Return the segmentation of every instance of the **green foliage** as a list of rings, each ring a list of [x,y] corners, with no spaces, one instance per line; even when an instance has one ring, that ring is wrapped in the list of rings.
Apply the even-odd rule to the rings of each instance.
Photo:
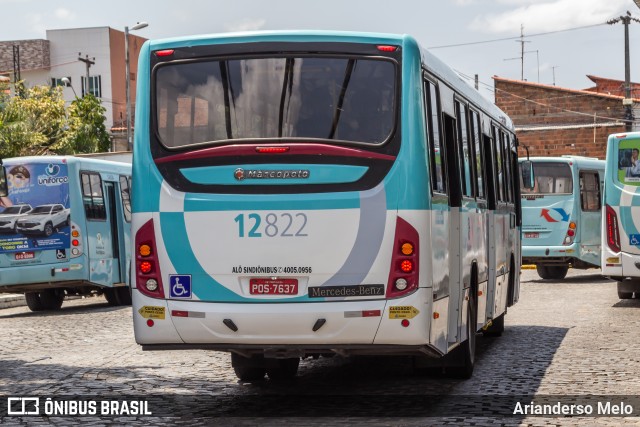
[[[10,157],[49,154],[71,154],[107,151],[110,143],[105,126],[104,108],[100,100],[91,95],[74,100],[67,109],[60,88],[52,88],[48,86],[37,86],[27,89],[20,81],[15,88],[15,92],[18,96],[8,97],[4,92],[0,92],[0,158]]]
[[[62,137],[56,143],[51,146],[51,150],[59,154],[73,154],[82,153],[103,152],[108,150],[110,145],[110,140],[104,123],[105,119],[104,113],[106,110],[101,104],[101,100],[90,94],[82,98],[78,98],[72,102],[68,110],[67,125],[66,131]]]

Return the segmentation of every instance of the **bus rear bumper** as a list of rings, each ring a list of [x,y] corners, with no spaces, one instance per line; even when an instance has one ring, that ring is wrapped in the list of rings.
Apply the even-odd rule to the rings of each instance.
[[[145,350],[184,349],[207,349],[229,351],[280,349],[295,349],[299,351],[320,353],[337,349],[346,354],[378,354],[385,353],[404,354],[411,353],[438,354],[429,348],[430,320],[430,288],[422,288],[405,298],[386,300],[285,303],[210,303],[195,301],[151,299],[133,288],[134,326],[136,340]]]
[[[85,273],[82,264],[65,262],[66,263],[51,264],[20,265],[19,268],[0,268],[0,293],[23,292],[55,288],[65,287],[85,280]]]
[[[579,259],[580,254],[578,244],[575,243],[567,246],[522,246],[522,264],[525,265],[529,264],[552,265],[568,265],[580,260]]]

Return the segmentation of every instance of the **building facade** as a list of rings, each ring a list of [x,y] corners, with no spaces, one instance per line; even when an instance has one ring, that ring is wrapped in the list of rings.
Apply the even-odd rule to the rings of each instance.
[[[531,156],[558,156],[568,154],[600,158],[605,159],[606,143],[609,134],[626,131],[623,81],[588,76],[596,83],[596,87],[585,90],[577,90],[530,82],[494,77],[496,104],[511,117],[516,127],[516,131],[520,144],[519,156],[526,156],[526,146]],[[640,111],[634,107],[634,131],[637,126],[636,122],[640,117]],[[612,91],[615,86],[620,91]]]
[[[25,40],[0,42],[0,74],[15,80],[17,74],[25,83],[27,87],[42,85],[63,86],[64,101],[71,102],[75,96],[81,97],[86,92],[91,93],[99,98],[105,108],[106,126],[113,136],[112,150],[118,151],[127,149],[126,132],[126,72],[124,43],[124,32],[107,27],[46,30],[46,40]],[[138,56],[145,38],[129,33],[130,72],[129,76],[131,87],[130,99],[133,119],[135,110],[135,92]],[[71,82],[69,87],[62,80],[65,76]]]

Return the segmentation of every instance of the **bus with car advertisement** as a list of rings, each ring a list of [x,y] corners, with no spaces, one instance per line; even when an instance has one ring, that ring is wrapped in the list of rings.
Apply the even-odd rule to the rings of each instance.
[[[35,156],[4,159],[2,169],[4,176],[0,212],[0,293],[24,293],[27,305],[33,311],[56,310],[61,307],[66,296],[77,295],[103,294],[111,305],[130,304],[130,292],[127,286],[130,260],[131,182],[131,164],[72,156]]]
[[[476,333],[501,335],[507,308],[518,300],[520,260],[520,203],[516,140],[511,120],[408,35],[291,31],[198,36],[145,42],[139,60],[133,170],[135,182],[133,200],[134,271],[132,279],[134,335],[144,351],[204,349],[231,352],[232,366],[240,380],[277,379],[295,377],[301,358],[329,355],[413,355],[418,366],[468,378],[474,370]]]

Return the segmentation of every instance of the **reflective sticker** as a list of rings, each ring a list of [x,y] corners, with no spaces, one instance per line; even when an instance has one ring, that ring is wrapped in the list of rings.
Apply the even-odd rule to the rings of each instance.
[[[389,319],[411,319],[419,314],[419,310],[412,306],[391,306],[389,309]]]
[[[142,306],[138,311],[140,315],[144,318],[151,319],[158,319],[165,320],[165,307],[151,306]]]

